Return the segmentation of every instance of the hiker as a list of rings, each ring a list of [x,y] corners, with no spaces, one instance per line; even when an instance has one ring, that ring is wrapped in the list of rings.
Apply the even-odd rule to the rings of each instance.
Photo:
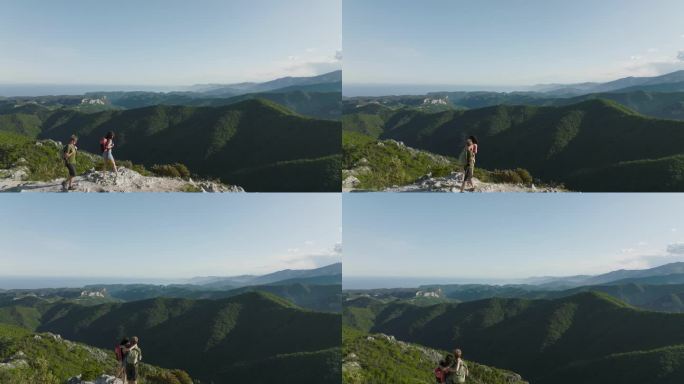
[[[451,364],[447,370],[446,383],[449,384],[465,383],[467,378],[469,374],[468,369],[465,363],[462,359],[462,351],[459,349],[455,349],[453,352],[453,356],[449,355],[451,358],[450,362]]]
[[[127,350],[126,361],[126,379],[128,380],[128,384],[137,384],[138,370],[138,365],[142,359],[142,354],[140,349],[138,345],[139,341],[138,336],[133,336],[130,340],[129,347],[125,350]]]
[[[449,367],[453,364],[453,355],[448,354],[445,359],[439,361],[438,366],[434,369],[434,373],[436,381],[436,383],[442,384],[446,383],[446,379],[449,371]]]
[[[100,143],[100,147],[102,152],[104,164],[103,165],[103,178],[107,170],[108,164],[111,164],[113,170],[116,178],[117,172],[117,167],[113,156],[112,151],[114,144],[113,140],[115,136],[114,132],[109,131],[105,137],[101,139]]]
[[[460,192],[463,193],[467,182],[470,186],[474,191],[474,186],[472,181],[475,165],[475,158],[477,154],[478,148],[478,141],[474,136],[470,136],[466,141],[465,150],[464,148],[465,155],[465,159],[464,176]]]
[[[124,384],[126,383],[126,359],[130,345],[130,339],[125,336],[115,348],[115,353],[116,359],[118,363],[117,370],[115,377],[122,379]]]
[[[76,144],[78,140],[77,136],[72,135],[68,144],[63,148],[62,153],[64,164],[68,171],[68,177],[63,181],[62,186],[63,190],[73,190],[74,188],[72,183],[75,176],[76,176],[75,163],[77,148]]]

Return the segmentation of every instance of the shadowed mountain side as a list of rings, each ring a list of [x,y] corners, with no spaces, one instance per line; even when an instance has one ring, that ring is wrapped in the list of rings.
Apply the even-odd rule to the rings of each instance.
[[[49,116],[42,124],[41,137],[59,140],[74,133],[79,135],[81,148],[97,153],[99,139],[111,130],[117,132],[115,155],[145,165],[183,163],[193,172],[206,177],[218,177],[225,181],[239,179],[247,191],[285,191],[279,184],[288,181],[289,190],[303,190],[300,186],[307,186],[309,191],[339,191],[339,168],[333,174],[325,164],[334,163],[341,150],[340,123],[302,117],[274,103],[256,99],[222,107],[196,107],[158,106],[122,111],[110,111],[88,114],[65,110],[59,110]],[[254,170],[265,167],[276,169],[261,175]],[[269,174],[278,174],[278,178],[269,180],[260,178]]]
[[[436,348],[447,349],[458,346],[464,349],[473,360],[519,372],[534,382],[546,383],[545,378],[557,377],[556,370],[574,361],[597,359],[614,354],[650,350],[684,343],[684,315],[640,311],[604,294],[592,293],[583,293],[555,300],[493,299],[457,304],[443,304],[422,307],[405,304],[390,304],[376,315],[371,331],[395,335],[399,339],[417,343]],[[625,366],[621,368],[628,371],[635,367]],[[638,379],[627,382],[639,383]]]
[[[126,335],[139,335],[144,348],[146,361],[166,365],[182,367],[204,381],[246,380],[247,377],[236,376],[240,370],[238,362],[256,361],[274,358],[280,355],[289,355],[294,361],[280,372],[280,377],[298,377],[297,372],[305,368],[312,358],[307,352],[321,357],[313,360],[328,367],[328,354],[319,352],[340,346],[340,315],[320,313],[302,310],[277,297],[263,293],[247,293],[233,298],[220,300],[156,299],[120,304],[109,304],[87,307],[69,304],[55,306],[44,314],[41,329],[59,333],[66,337],[105,348],[111,347],[112,342]],[[303,360],[297,363],[296,353],[302,353]]]

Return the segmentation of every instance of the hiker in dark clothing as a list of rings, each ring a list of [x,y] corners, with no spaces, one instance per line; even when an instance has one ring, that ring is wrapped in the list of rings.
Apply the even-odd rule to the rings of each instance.
[[[472,180],[474,172],[475,166],[475,159],[477,154],[478,148],[478,141],[474,136],[470,136],[466,141],[464,152],[465,154],[465,159],[464,176],[460,192],[464,192],[465,187],[467,182],[470,186],[474,191],[474,186]]]
[[[72,135],[69,142],[63,149],[62,157],[64,162],[64,164],[68,171],[68,176],[62,184],[63,190],[73,190],[73,179],[76,175],[75,165],[77,148],[76,144],[78,140],[77,136]]]

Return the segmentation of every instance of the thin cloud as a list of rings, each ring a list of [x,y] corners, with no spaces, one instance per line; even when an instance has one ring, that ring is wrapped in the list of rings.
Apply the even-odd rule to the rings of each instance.
[[[292,269],[307,269],[316,268],[335,263],[341,262],[342,253],[342,247],[341,243],[335,243],[332,247],[325,249],[315,247],[313,243],[309,244],[305,241],[302,246],[290,248],[283,254],[276,257],[276,264],[283,269],[287,268]]]
[[[684,243],[676,243],[668,245],[667,250],[668,254],[679,255],[684,255]]]

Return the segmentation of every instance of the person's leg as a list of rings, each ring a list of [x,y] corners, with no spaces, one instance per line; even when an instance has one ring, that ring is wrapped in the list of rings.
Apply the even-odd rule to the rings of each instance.
[[[103,155],[102,175],[103,179],[105,177],[107,169],[107,160],[106,156]]]
[[[117,171],[118,172],[116,164],[114,159],[112,156],[111,161],[111,163],[114,171],[116,175]]]

